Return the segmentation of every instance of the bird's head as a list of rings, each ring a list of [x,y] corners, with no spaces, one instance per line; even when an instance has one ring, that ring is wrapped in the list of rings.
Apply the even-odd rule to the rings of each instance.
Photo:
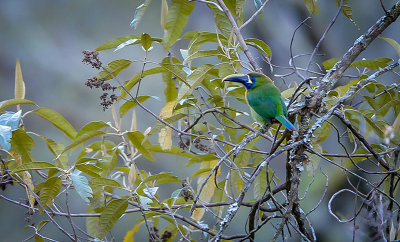
[[[245,89],[250,89],[256,86],[256,84],[260,84],[264,81],[270,80],[268,77],[262,74],[258,73],[249,73],[247,74],[233,74],[226,76],[223,80],[223,81],[227,81],[240,83],[242,84],[247,88]]]

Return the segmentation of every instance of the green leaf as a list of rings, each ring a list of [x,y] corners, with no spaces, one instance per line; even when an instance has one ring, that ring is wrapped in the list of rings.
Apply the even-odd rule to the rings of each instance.
[[[134,14],[134,18],[130,24],[130,26],[136,29],[144,14],[147,8],[151,1],[152,0],[145,0],[143,4],[139,5],[136,9]]]
[[[94,165],[90,164],[79,164],[75,165],[75,168],[93,177],[100,177],[100,175],[103,170],[100,168]]]
[[[99,239],[104,239],[105,237],[111,230],[125,211],[128,206],[128,201],[124,199],[112,199],[107,205],[101,215],[99,219],[98,225],[98,229],[96,234]]]
[[[338,58],[334,58],[323,62],[322,64],[326,70],[332,69],[333,67],[339,60]]]
[[[272,52],[270,48],[266,43],[261,40],[253,38],[250,38],[245,40],[245,42],[249,45],[255,48],[261,52],[267,59],[271,59],[272,57]]]
[[[11,145],[11,150],[16,151],[21,157],[24,163],[31,162],[32,162],[32,158],[30,153],[31,151],[35,146],[34,140],[27,134],[25,130],[19,129],[12,132]]]
[[[74,139],[77,133],[76,131],[68,121],[63,118],[60,114],[50,109],[46,108],[40,108],[38,109],[33,111],[33,113],[35,113],[52,123],[53,125],[61,131],[68,137],[72,139]]]
[[[7,100],[0,102],[0,110],[2,110],[8,107],[18,105],[25,104],[36,105],[35,102],[25,99],[10,99],[8,100]]]
[[[129,91],[137,84],[141,77],[143,78],[149,75],[158,74],[166,71],[165,68],[161,67],[154,67],[156,68],[149,69],[144,71],[142,75],[140,72],[136,74],[133,78],[129,80],[124,83],[124,86],[127,91]],[[121,96],[125,98],[126,97],[128,96],[126,92],[124,91],[123,90]]]
[[[176,65],[170,64],[164,64],[160,63],[160,67],[161,66],[166,69],[166,70],[170,72],[178,78],[188,86],[190,85],[186,82],[186,77],[187,77],[186,73],[181,69],[183,68]]]
[[[186,65],[192,61],[193,60],[197,58],[207,57],[221,55],[221,53],[217,50],[209,50],[205,51],[198,51],[189,56],[184,60],[182,64],[185,65]]]
[[[131,99],[127,101],[122,105],[121,106],[119,110],[120,115],[120,119],[121,118],[126,115],[129,111],[131,109],[137,106],[137,105],[138,104]],[[138,102],[141,103],[147,100],[151,96],[139,96],[137,99]]]
[[[122,185],[118,182],[114,180],[105,178],[93,178],[90,180],[90,184],[94,185],[105,186],[120,188],[122,188]]]
[[[388,62],[392,61],[392,59],[388,58],[379,58],[375,60],[362,60],[356,61],[351,64],[349,68],[360,67],[367,68],[371,70],[373,70],[386,67]]]
[[[167,102],[169,102],[176,99],[177,97],[177,92],[176,83],[173,77],[171,72],[164,72],[162,73],[162,77],[164,84],[164,93],[166,101]],[[163,65],[164,64],[170,64],[170,59],[171,58],[167,57],[162,60]]]
[[[108,127],[109,125],[106,123],[102,121],[94,121],[87,124],[79,130],[79,131],[76,136],[76,138],[86,133],[97,130],[104,127]]]
[[[314,133],[313,135],[314,137],[313,139],[315,143],[320,143],[324,141],[329,138],[329,137],[331,133],[332,127],[328,122],[324,122]]]
[[[319,11],[318,4],[317,0],[304,0],[304,2],[311,16],[314,12],[317,15],[319,15]]]
[[[22,72],[19,60],[18,58],[16,62],[15,75],[15,91],[14,95],[15,99],[24,99],[25,97],[25,84],[23,78]]]
[[[212,4],[208,4],[208,6],[211,10],[212,9],[214,16],[214,21],[217,26],[217,27],[221,32],[224,37],[229,38],[231,34],[232,30],[232,27],[230,22],[225,13],[221,11]],[[225,0],[224,3],[229,2]]]
[[[161,145],[150,145],[152,146],[148,149],[152,152],[159,152],[165,154],[172,154],[181,156],[191,158],[195,156],[195,155],[192,154],[184,151],[183,149],[176,147],[172,146],[170,150],[163,151],[160,146]]]
[[[171,175],[173,173],[169,173],[161,172],[161,173],[154,175],[152,175],[148,177],[143,180],[143,183],[145,183],[158,180],[158,181],[156,184],[156,185],[169,182],[176,182],[178,183],[183,182],[178,177]]]
[[[166,30],[166,26],[168,11],[168,5],[167,0],[162,0],[161,11],[161,25],[164,30]]]
[[[85,222],[86,226],[86,230],[90,235],[95,236],[96,235],[97,227],[99,221],[99,217],[87,217]],[[87,211],[87,213],[96,213],[95,209],[90,206],[88,206]]]
[[[94,130],[85,133],[76,138],[71,144],[64,148],[63,153],[78,146],[84,142],[95,137],[102,135],[106,134],[105,133],[101,131]]]
[[[390,38],[378,37],[379,38],[385,41],[391,45],[392,45],[393,49],[394,48],[400,58],[400,44],[396,41]]]
[[[14,172],[18,172],[31,170],[35,170],[52,169],[58,169],[57,167],[52,164],[45,162],[28,162],[30,163],[26,163],[19,166],[14,169]]]
[[[130,60],[122,59],[118,59],[120,60],[115,60],[111,62],[105,67],[102,68],[106,70],[104,70],[100,72],[97,76],[98,80],[99,79],[105,78],[106,81],[115,77],[123,70],[130,66],[131,62]]]
[[[158,122],[150,131],[150,132],[146,134],[146,137],[149,137],[158,132],[167,125],[163,124],[165,123]],[[182,113],[179,113],[174,115],[169,118],[163,120],[170,124],[176,121],[181,119],[186,116],[186,115]]]
[[[142,223],[139,223],[135,225],[132,230],[128,231],[125,236],[123,242],[134,242],[134,233],[139,231],[139,228]],[[167,1],[165,0],[164,0],[162,1]]]
[[[126,134],[128,138],[139,152],[146,158],[152,161],[156,160],[152,157],[150,152],[148,150],[142,143],[142,142],[144,138],[143,134],[138,131],[133,131],[135,132],[130,132],[126,133]],[[145,141],[144,143],[148,142],[149,141]]]
[[[62,182],[60,178],[58,177],[54,177],[50,178],[46,181],[40,184],[40,195],[39,193],[41,204],[48,207],[52,207],[53,201],[60,191],[62,187]]]
[[[75,189],[82,199],[87,203],[89,203],[89,198],[91,198],[93,192],[90,186],[89,185],[87,178],[85,176],[79,175],[75,173],[72,173],[71,176]]]
[[[152,40],[149,34],[145,33],[143,33],[141,37],[142,46],[144,50],[148,51],[151,47],[152,43]]]
[[[180,100],[189,95],[192,94],[193,91],[206,77],[209,71],[215,66],[207,64],[206,64],[199,67],[193,71],[193,73],[188,76],[187,81],[189,85],[190,86],[182,85],[180,88],[178,94],[178,100]]]
[[[191,2],[180,0],[172,0],[168,13],[166,23],[166,29],[163,40],[164,48],[169,49],[178,39],[182,33],[184,28],[188,22],[189,16],[193,10],[194,6],[194,2],[192,0]]]
[[[352,22],[355,27],[359,29],[359,27],[353,19],[352,16],[352,9],[348,4],[348,0],[343,0],[343,5],[341,11],[345,17],[349,19]],[[340,6],[341,2],[341,0],[336,0],[337,7],[338,6]]]
[[[140,35],[136,34],[137,35],[132,35],[120,37],[112,39],[101,45],[95,50],[97,51],[101,51],[110,49],[115,48],[126,42],[130,40],[137,40],[137,42],[135,41],[130,41],[135,44],[141,43],[140,42]]]

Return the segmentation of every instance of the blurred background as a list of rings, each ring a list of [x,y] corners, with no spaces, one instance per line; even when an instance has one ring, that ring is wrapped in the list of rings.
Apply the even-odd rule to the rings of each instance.
[[[82,50],[93,50],[106,41],[121,36],[146,32],[153,37],[162,37],[163,31],[160,25],[160,2],[156,0],[151,3],[137,29],[132,29],[129,25],[133,18],[134,10],[143,1],[135,0],[119,0],[115,1],[97,0],[80,1],[76,0],[34,0],[0,0],[0,101],[13,98],[14,94],[14,71],[16,59],[20,60],[26,87],[26,98],[35,102],[41,107],[48,107],[62,114],[77,130],[90,121],[100,120],[111,121],[111,112],[101,110],[99,97],[101,93],[84,86],[86,79],[97,74],[97,71],[82,63]],[[273,54],[272,63],[281,66],[288,66],[290,42],[295,29],[309,14],[302,1],[271,0],[265,8],[263,21],[258,18],[243,30],[244,38],[261,38],[271,47]],[[359,28],[355,27],[348,19],[341,15],[321,46],[320,52],[326,55],[316,58],[318,63],[331,58],[340,58],[358,37],[377,21],[384,13],[378,0],[349,1],[353,11],[353,17]],[[294,40],[293,55],[311,53],[326,27],[337,11],[336,1],[320,1],[320,15],[314,16],[307,25],[298,30]],[[21,241],[32,235],[32,230],[21,229],[35,220],[35,216],[28,216],[25,209],[0,199],[0,235],[6,235],[7,241]],[[343,241],[351,238],[352,224],[337,224],[328,214],[326,207],[322,207],[312,218],[319,235],[326,241]],[[201,3],[197,2],[186,31],[194,30],[215,32],[216,28],[211,11]],[[157,114],[163,105],[163,85],[159,75],[142,82],[141,95],[161,96],[161,101],[150,101],[145,104]],[[43,119],[28,116],[25,124],[27,129],[51,137],[58,137],[60,142],[67,142],[57,130],[53,128]],[[100,57],[103,63],[120,58],[139,60],[143,58],[143,51],[137,47],[127,47],[120,51],[115,52],[109,51],[101,52]],[[378,39],[362,54],[361,58],[376,58],[385,56],[395,59],[397,55],[387,43]],[[183,178],[188,175],[181,169],[182,163],[167,162],[159,157],[156,162],[143,165],[143,168],[154,170],[154,174],[161,171],[180,171],[176,174]],[[113,231],[116,241],[121,241],[127,230],[131,230],[140,216],[130,215],[122,218]],[[138,129],[142,131],[155,122],[150,116],[138,109]],[[399,22],[392,24],[382,35],[400,41]],[[141,69],[142,65],[138,63],[132,65],[119,76],[122,81],[129,79]],[[8,189],[0,193],[20,201],[24,201],[24,191],[14,189]],[[150,56],[151,60],[159,62],[166,54],[159,45],[155,47]],[[299,81],[295,76],[284,79],[275,78],[276,85],[283,90],[293,81]],[[75,194],[73,198],[72,211],[84,213],[81,199]],[[52,238],[60,240],[66,239],[55,230],[46,229],[45,234]],[[248,1],[245,10],[247,19],[255,10],[253,1]],[[256,54],[258,62],[269,75],[270,67]],[[173,53],[180,58],[179,48],[185,48],[184,43],[178,43],[173,49]],[[246,217],[239,216],[236,228],[243,229]],[[296,65],[304,67],[308,60],[308,57],[296,59]],[[39,147],[34,155],[37,160],[46,160]],[[288,72],[275,67],[273,74],[284,74]],[[323,190],[323,185],[315,188],[315,194],[320,195]],[[385,0],[384,4],[388,8],[397,1]],[[332,170],[326,172],[344,178],[340,172]],[[148,238],[143,226],[143,235],[139,234],[134,238]],[[84,228],[84,220],[79,218],[76,222]],[[36,144],[40,147],[46,147],[38,140]],[[277,168],[283,169],[284,165],[277,164]],[[327,146],[335,140],[325,141]],[[171,157],[165,157],[166,161],[171,161]],[[320,173],[322,183],[326,182]],[[66,221],[59,222],[68,226]],[[303,181],[310,180],[306,176]]]

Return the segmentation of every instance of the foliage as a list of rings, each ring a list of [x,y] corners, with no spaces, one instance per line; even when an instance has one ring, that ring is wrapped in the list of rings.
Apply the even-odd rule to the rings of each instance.
[[[71,240],[77,240],[74,216],[86,217],[88,238],[108,241],[109,233],[121,218],[131,213],[140,213],[142,218],[132,224],[123,241],[134,241],[135,234],[147,231],[151,240],[172,241],[176,239],[194,240],[201,238],[207,240],[254,239],[258,231],[265,225],[277,221],[270,239],[286,236],[286,230],[292,236],[312,241],[317,239],[309,214],[325,205],[339,222],[346,221],[346,214],[339,218],[333,205],[320,202],[308,212],[302,206],[299,191],[302,177],[315,177],[322,163],[331,164],[369,188],[363,195],[353,184],[350,189],[336,191],[330,201],[345,190],[362,198],[351,202],[365,208],[375,217],[384,216],[384,221],[380,228],[372,221],[368,226],[378,229],[377,238],[396,239],[400,224],[395,222],[394,211],[399,211],[397,197],[400,132],[400,98],[397,62],[388,57],[355,60],[361,52],[352,51],[321,63],[326,71],[308,69],[314,61],[312,54],[307,68],[297,69],[292,64],[293,73],[301,72],[305,76],[282,94],[288,98],[290,118],[297,124],[298,131],[290,132],[275,124],[263,127],[261,132],[254,126],[239,121],[245,112],[237,104],[244,101],[244,90],[235,84],[222,82],[222,78],[229,74],[259,69],[247,58],[249,45],[271,64],[273,50],[262,39],[242,37],[240,31],[244,26],[245,0],[229,1],[197,1],[208,7],[213,13],[218,32],[184,31],[190,16],[195,9],[195,1],[175,0],[170,1],[162,0],[160,5],[163,36],[151,36],[146,33],[114,38],[97,47],[97,51],[117,50],[123,51],[129,48],[142,48],[145,57],[140,72],[131,73],[132,78],[124,82],[119,81],[119,73],[132,65],[137,65],[138,60],[117,59],[103,66],[96,51],[86,51],[84,62],[100,70],[98,75],[88,80],[87,86],[102,89],[103,109],[111,106],[114,124],[102,121],[92,121],[77,131],[62,114],[25,99],[25,86],[19,61],[16,65],[15,98],[0,103],[1,188],[5,189],[8,183],[17,183],[25,189],[29,204],[23,206],[50,219],[35,227],[35,240],[43,240],[42,228],[52,223]],[[186,166],[194,167],[194,172],[184,177],[166,172],[156,173],[138,167],[138,159],[156,162],[157,152],[184,160]],[[161,78],[157,85],[164,85],[165,103],[159,114],[147,107],[148,100],[160,98],[144,94],[139,85],[153,75]],[[60,137],[46,137],[28,130],[22,122],[34,115],[41,117],[64,134],[69,141],[62,143]],[[66,213],[54,208],[62,196],[68,201],[68,193],[74,189],[87,207],[87,213],[73,214],[68,207]],[[239,232],[226,230],[237,212],[248,206],[248,229]],[[286,158],[286,179],[281,181],[269,165],[270,161],[284,152],[288,154]],[[157,122],[146,130],[137,130],[136,110],[144,110]],[[131,26],[135,28],[139,25],[151,1],[147,0],[136,8]],[[53,158],[33,157],[32,152],[40,139],[45,143]],[[355,24],[349,1],[337,1],[338,10]],[[259,22],[258,14],[263,17],[264,1],[257,0],[250,20]],[[304,3],[310,14],[319,14],[317,1],[305,0]],[[68,217],[72,230],[60,227],[53,217]],[[151,60],[153,47],[168,51],[161,59]],[[379,76],[389,70],[395,81],[389,83],[381,81]],[[381,38],[394,47],[393,53],[399,53],[399,44],[395,39]],[[393,23],[400,13],[398,3],[389,14]],[[374,174],[380,182],[377,186],[361,175]],[[337,152],[327,148],[326,143],[330,139],[336,139]],[[170,50],[179,42],[184,47],[176,57]],[[368,32],[356,41],[373,41]],[[175,183],[182,183],[182,189],[168,191]],[[320,195],[322,201],[327,195],[327,185]],[[40,181],[32,180],[31,173],[38,174]],[[121,124],[121,119],[129,120],[130,127]],[[166,196],[160,193],[160,187],[172,195]],[[270,150],[265,150],[265,141],[270,143]],[[377,202],[384,206],[384,211],[378,209]],[[352,74],[343,74],[346,69],[353,70]],[[310,192],[307,186],[304,197]],[[310,72],[316,76],[307,78]],[[337,84],[339,76],[343,82]],[[372,167],[365,166],[368,161]]]

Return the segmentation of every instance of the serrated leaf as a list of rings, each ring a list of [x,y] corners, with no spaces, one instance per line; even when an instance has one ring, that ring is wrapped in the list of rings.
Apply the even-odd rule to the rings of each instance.
[[[142,142],[144,138],[143,134],[138,131],[133,131],[135,132],[127,132],[126,134],[128,138],[139,152],[146,158],[152,161],[156,160],[154,158],[148,150],[142,143]]]
[[[60,178],[58,177],[54,177],[50,178],[46,181],[40,184],[40,193],[39,195],[42,205],[49,207],[51,207],[53,203],[53,201],[60,191],[62,187],[62,182]]]
[[[123,70],[130,66],[131,62],[130,60],[122,59],[118,59],[120,60],[115,60],[109,63],[108,64],[106,67],[102,67],[106,70],[101,71],[97,76],[98,80],[99,79],[105,78],[106,81],[115,77]]]
[[[118,182],[114,180],[105,178],[93,178],[90,180],[90,184],[94,185],[103,186],[107,186],[111,187],[122,188],[122,185]]]
[[[207,64],[206,64],[201,66],[194,70],[192,74],[190,74],[187,78],[187,82],[190,86],[182,85],[180,88],[178,94],[178,101],[191,94],[192,94],[193,90],[205,79],[208,74],[208,72],[215,66]]]
[[[396,41],[390,38],[378,37],[379,38],[387,42],[388,43],[394,48],[400,58],[400,44]]]
[[[104,239],[105,237],[111,230],[125,211],[128,206],[128,201],[124,199],[112,199],[107,205],[101,215],[99,219],[98,225],[97,236],[100,239]]]
[[[31,170],[35,170],[52,169],[58,169],[58,167],[54,166],[54,165],[47,162],[30,162],[21,165],[14,169],[14,172],[18,172]]]
[[[136,29],[144,14],[147,8],[151,1],[152,0],[145,0],[143,4],[140,5],[135,9],[134,18],[130,24],[130,26]]]
[[[62,153],[63,153],[80,145],[84,142],[88,140],[98,136],[105,135],[105,133],[101,131],[94,130],[82,134],[74,140],[71,144],[66,147],[65,148]]]
[[[90,186],[86,177],[78,174],[76,173],[72,173],[71,176],[73,183],[75,189],[82,199],[87,203],[89,203],[89,198],[91,198],[93,193],[93,192]]]
[[[193,10],[194,6],[194,1],[189,2],[180,0],[172,0],[168,11],[166,23],[165,25],[166,29],[163,40],[164,49],[169,49],[178,39],[182,35],[183,29],[186,25],[188,21],[190,15]]]
[[[40,108],[38,109],[33,111],[33,113],[35,113],[52,123],[53,125],[61,131],[68,137],[72,139],[76,137],[77,132],[76,131],[68,121],[64,119],[65,118],[58,113],[50,109],[46,108]]]
[[[151,47],[152,43],[152,40],[149,34],[145,33],[143,33],[141,37],[142,46],[144,50],[148,51]]]
[[[86,133],[93,131],[95,131],[101,128],[109,126],[108,124],[102,121],[94,121],[87,124],[80,129],[76,136],[76,138]]]
[[[245,40],[245,42],[249,45],[255,48],[261,52],[267,59],[271,59],[272,57],[272,52],[270,48],[266,43],[261,40],[253,38],[250,38]]]
[[[18,58],[16,62],[15,75],[15,91],[14,95],[15,99],[24,99],[25,97],[25,84],[23,78],[22,72],[19,60]]]
[[[131,109],[137,106],[137,105],[138,104],[131,99],[122,104],[119,110],[120,116],[120,118],[124,117],[129,111]],[[141,103],[147,100],[151,96],[139,96],[138,98],[137,96],[137,100],[140,104]]]
[[[10,99],[8,100],[7,100],[0,102],[0,110],[4,110],[5,108],[17,105],[28,104],[32,105],[36,105],[36,103],[32,101],[25,99]]]

